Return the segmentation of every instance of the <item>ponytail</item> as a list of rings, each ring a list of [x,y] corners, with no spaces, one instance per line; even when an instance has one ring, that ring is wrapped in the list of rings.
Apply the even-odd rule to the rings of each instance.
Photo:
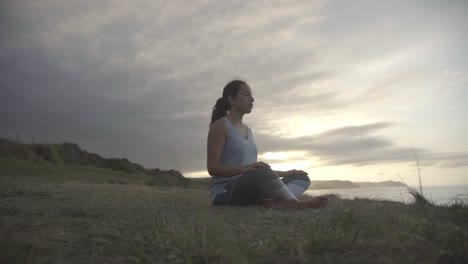
[[[222,97],[217,100],[215,105],[213,108],[212,112],[212,116],[210,124],[210,126],[217,120],[221,118],[226,116],[229,110],[229,104],[227,98]]]
[[[228,100],[229,95],[235,98],[236,98],[241,86],[243,85],[247,85],[244,81],[238,80],[233,80],[226,85],[223,90],[223,96],[217,100],[215,106],[213,107],[211,120],[210,125],[210,126],[217,120],[223,117],[225,117],[230,109],[230,104]]]

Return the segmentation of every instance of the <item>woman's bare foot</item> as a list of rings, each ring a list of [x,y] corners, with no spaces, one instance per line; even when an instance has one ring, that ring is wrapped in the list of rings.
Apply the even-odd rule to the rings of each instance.
[[[317,196],[315,197],[306,199],[298,201],[300,210],[301,209],[305,209],[308,208],[315,209],[325,207],[329,199],[324,196]]]

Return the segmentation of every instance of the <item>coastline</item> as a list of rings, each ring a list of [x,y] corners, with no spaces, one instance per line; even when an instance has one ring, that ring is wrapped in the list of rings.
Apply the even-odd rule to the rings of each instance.
[[[307,190],[305,194],[314,196],[328,194],[332,193],[338,195],[344,199],[361,199],[384,200],[400,202],[407,204],[414,201],[413,197],[409,194],[409,188],[393,187],[370,187],[368,188],[359,188],[311,189]],[[423,187],[423,193],[426,198],[435,204],[442,205],[448,205],[456,203],[461,203],[468,204],[468,185],[454,185],[450,186],[429,186]]]

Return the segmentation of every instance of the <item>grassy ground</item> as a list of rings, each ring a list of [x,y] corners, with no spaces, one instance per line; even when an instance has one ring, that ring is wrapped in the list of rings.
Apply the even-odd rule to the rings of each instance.
[[[0,161],[0,263],[468,263],[468,208],[465,204],[446,207],[418,204],[405,205],[400,203],[365,200],[347,200],[331,197],[328,207],[318,210],[272,210],[260,208],[211,208],[208,199],[208,189],[165,187],[148,184],[146,176],[126,174],[99,169],[61,166],[57,167],[26,162]]]

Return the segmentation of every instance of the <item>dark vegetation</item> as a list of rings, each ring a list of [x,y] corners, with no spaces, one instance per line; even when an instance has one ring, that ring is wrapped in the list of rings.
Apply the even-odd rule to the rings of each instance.
[[[37,166],[57,165],[76,166],[106,169],[112,170],[129,174],[143,174],[148,175],[146,182],[150,185],[161,184],[179,186],[187,186],[191,185],[191,181],[183,176],[179,171],[173,170],[162,170],[157,168],[151,169],[147,169],[139,164],[131,162],[125,158],[104,158],[99,155],[85,151],[76,144],[72,143],[50,144],[25,144],[5,139],[0,139],[0,158],[14,162],[13,160],[19,160],[37,163]]]

